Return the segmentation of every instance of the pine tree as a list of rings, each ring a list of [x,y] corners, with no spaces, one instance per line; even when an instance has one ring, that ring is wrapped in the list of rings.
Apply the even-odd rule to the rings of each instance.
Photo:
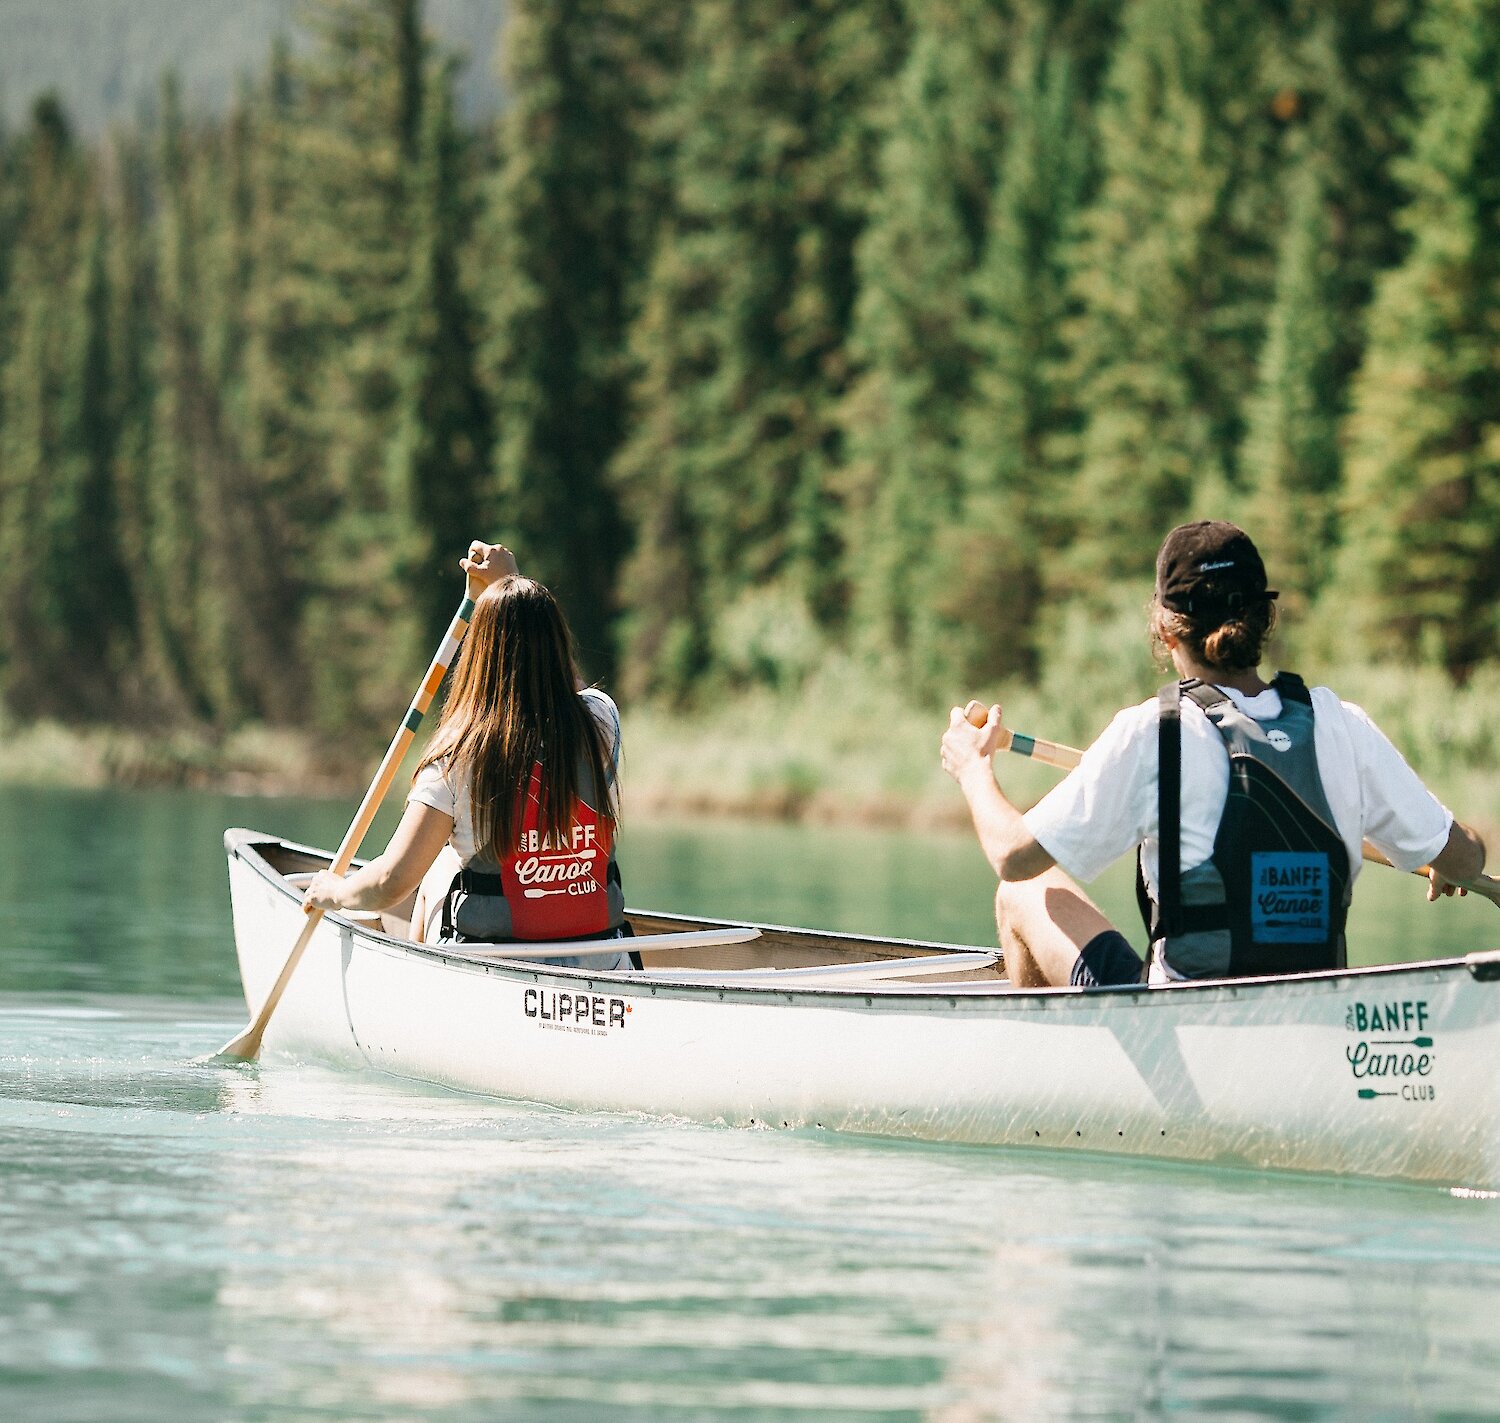
[[[1348,433],[1349,510],[1340,607],[1363,620],[1372,651],[1430,658],[1458,676],[1500,652],[1500,357],[1494,335],[1500,316],[1500,112],[1494,80],[1500,61],[1500,5],[1494,0],[1434,0],[1419,30],[1424,51],[1412,79],[1420,117],[1410,156],[1397,170],[1411,197],[1400,219],[1412,245],[1404,262],[1380,281],[1370,318],[1369,348],[1356,384]]]
[[[305,146],[310,140],[291,54],[283,39],[272,50],[268,75],[252,96],[245,144],[248,229],[245,234],[244,341],[241,382],[234,401],[238,445],[256,493],[250,503],[259,519],[268,575],[254,602],[255,614],[267,640],[280,650],[276,682],[266,682],[260,695],[267,715],[275,720],[305,725],[313,710],[308,663],[317,659],[304,640],[307,605],[317,585],[320,537],[334,510],[325,471],[327,443],[320,406],[324,365],[331,345],[323,318],[318,249],[310,241],[303,211],[318,195],[309,191]]]
[[[248,412],[246,362],[251,340],[255,201],[250,148],[250,113],[242,107],[222,130],[184,117],[175,85],[169,78],[163,93],[158,169],[160,181],[154,278],[151,408],[138,476],[140,508],[126,524],[142,545],[136,563],[149,665],[175,695],[179,714],[227,725],[252,717],[286,719],[299,708],[300,678],[275,616],[288,577],[268,487],[254,459],[255,428]],[[127,469],[137,468],[127,447]]]
[[[498,515],[503,528],[512,532],[525,568],[552,586],[566,607],[590,676],[608,676],[614,664],[612,629],[616,575],[627,535],[607,472],[625,432],[626,334],[662,194],[661,157],[650,131],[663,71],[674,64],[683,15],[676,8],[614,0],[529,0],[513,9],[504,47],[513,101],[501,128],[501,163],[491,193],[488,375],[496,406]]]
[[[11,268],[22,216],[22,185],[19,169],[20,147],[0,116],[0,310],[4,310],[10,287]],[[0,409],[0,421],[3,421],[3,409]]]
[[[139,132],[124,131],[114,134],[105,150],[103,201],[110,215],[107,265],[112,295],[110,373],[117,434],[113,481],[122,576],[119,588],[120,605],[128,611],[130,655],[121,667],[116,687],[119,715],[132,718],[148,715],[153,724],[187,715],[159,638],[159,625],[150,606],[153,584],[147,524],[148,485],[152,459],[156,358],[156,245],[151,211],[155,203],[154,166]]]
[[[461,277],[460,262],[470,231],[474,203],[468,188],[467,153],[454,116],[454,72],[451,65],[436,76],[431,88],[416,196],[415,243],[404,323],[400,413],[390,459],[390,501],[410,533],[408,554],[400,570],[407,597],[420,612],[420,645],[431,646],[447,624],[460,582],[455,563],[481,529],[492,434],[490,409],[476,372],[477,315]]]
[[[57,623],[55,682],[71,699],[70,714],[102,719],[118,715],[122,709],[116,680],[128,662],[135,618],[120,550],[120,524],[115,474],[120,428],[113,359],[113,296],[108,259],[110,239],[107,213],[96,190],[90,198],[74,290],[76,303],[64,380],[62,420],[63,455],[54,496],[54,531],[47,563],[38,571],[49,585]]]
[[[56,681],[58,653],[68,634],[70,580],[76,577],[74,531],[78,515],[73,438],[66,399],[70,379],[83,374],[70,366],[78,348],[80,274],[84,272],[87,172],[57,97],[47,94],[36,102],[18,154],[20,213],[6,323],[13,335],[3,374],[4,427],[0,432],[0,648],[4,654],[5,697],[12,709],[24,715],[69,714],[68,691]]]
[[[286,531],[291,511],[278,506],[274,484],[255,456],[258,435],[248,371],[258,277],[257,223],[264,195],[258,186],[255,153],[260,143],[255,100],[243,91],[225,123],[208,137],[205,153],[200,375],[194,395],[201,443],[198,468],[205,584],[200,595],[217,645],[201,653],[222,669],[218,716],[229,719],[253,718],[284,722],[299,718],[305,707],[303,670],[288,650],[296,647],[295,626],[289,615],[294,604],[297,570],[290,566]]]
[[[316,541],[304,622],[314,715],[325,729],[373,732],[391,723],[422,658],[417,639],[418,615],[404,596],[398,573],[412,533],[390,501],[389,454],[399,414],[401,317],[413,242],[412,222],[428,54],[417,0],[319,0],[304,13],[315,44],[297,64],[295,122],[289,133],[289,262],[297,275],[298,325],[306,340],[315,393],[310,423],[319,443],[309,478],[329,513]]]
[[[1282,589],[1288,629],[1311,627],[1296,616],[1327,582],[1342,535],[1339,512],[1343,475],[1338,426],[1348,406],[1350,383],[1362,360],[1369,298],[1377,274],[1400,259],[1406,245],[1395,219],[1401,201],[1392,163],[1408,143],[1411,115],[1407,86],[1416,0],[1396,0],[1379,6],[1297,0],[1265,25],[1272,116],[1279,130],[1283,176],[1277,277],[1239,464],[1239,514],[1260,540]]]
[[[1276,288],[1242,460],[1246,486],[1245,518],[1281,589],[1283,610],[1295,614],[1305,609],[1326,580],[1337,533],[1335,518],[1341,468],[1337,432],[1342,413],[1343,383],[1339,367],[1340,335],[1336,266],[1325,196],[1316,160],[1309,157],[1291,171],[1287,223],[1279,254]]]
[[[1330,256],[1329,294],[1336,304],[1339,376],[1346,383],[1358,366],[1364,345],[1366,310],[1377,275],[1401,259],[1406,244],[1395,218],[1403,198],[1393,170],[1409,142],[1412,116],[1407,80],[1413,59],[1413,25],[1421,0],[1386,0],[1375,6],[1360,0],[1292,0],[1282,16],[1267,19],[1267,83],[1273,90],[1270,111],[1282,133],[1287,192],[1294,193],[1300,170],[1315,166],[1327,216],[1325,238]]]
[[[158,150],[159,198],[156,365],[153,375],[152,439],[144,484],[145,573],[148,580],[143,609],[154,625],[150,641],[162,651],[166,673],[194,717],[209,719],[226,709],[225,642],[210,623],[210,608],[203,595],[209,586],[203,505],[203,470],[210,438],[203,421],[204,386],[202,317],[204,249],[199,134],[182,113],[179,84],[170,72],[163,82]]]
[[[1081,106],[1080,117],[1086,117],[1097,102],[1119,39],[1122,13],[1130,8],[1112,0],[1013,0],[1016,31],[1021,43],[1029,44],[1051,64],[1066,59],[1071,87]]]
[[[1245,0],[1141,0],[1128,12],[1100,109],[1099,150],[1103,167],[1100,193],[1085,217],[1074,288],[1083,310],[1074,332],[1076,371],[1084,427],[1078,448],[1076,573],[1082,578],[1143,576],[1162,533],[1200,503],[1220,507],[1235,483],[1234,457],[1242,435],[1244,394],[1250,387],[1274,267],[1264,219],[1274,208],[1274,126],[1260,66],[1264,40],[1261,8]]]
[[[849,381],[846,343],[855,292],[853,251],[864,224],[877,144],[876,107],[896,61],[902,29],[899,13],[876,1],[801,4],[717,0],[695,7],[683,70],[668,119],[677,140],[674,209],[657,251],[634,341],[641,372],[636,391],[637,420],[616,467],[639,538],[624,584],[631,609],[629,685],[679,693],[713,645],[715,626],[744,597],[779,598],[827,623],[841,612],[844,591],[839,543],[839,409]],[[662,569],[681,584],[664,589]]]
[[[213,236],[213,279],[207,297],[211,306],[205,323],[209,345],[206,355],[210,377],[227,405],[237,406],[243,393],[250,302],[254,285],[256,255],[254,241],[257,203],[255,153],[259,141],[255,94],[241,81],[230,110],[217,136],[213,181],[213,206],[216,224]]]
[[[113,471],[118,430],[111,378],[111,295],[107,216],[95,194],[92,168],[74,142],[60,106],[50,98],[38,102],[21,157],[25,207],[16,256],[16,346],[4,376],[6,423],[0,443],[0,535],[6,699],[18,712],[74,719],[107,715],[119,710],[115,679],[124,659],[131,610],[119,562]]]
[[[952,646],[956,672],[973,681],[1035,671],[1044,576],[1043,551],[1057,543],[1055,442],[1072,415],[1061,367],[1066,354],[1062,336],[1068,311],[1067,254],[1090,178],[1089,115],[1075,85],[1073,57],[1040,13],[1020,31],[1009,75],[1010,116],[983,262],[973,281],[975,311],[971,338],[982,363],[963,426],[963,515],[940,537],[939,554],[951,573],[933,596],[934,614],[947,625],[942,640]]]
[[[855,626],[878,647],[894,653],[902,669],[928,675],[944,662],[943,648],[935,646],[930,611],[950,569],[937,544],[939,532],[957,522],[961,504],[960,433],[978,368],[971,319],[970,283],[982,253],[1000,131],[1007,28],[1002,13],[986,0],[915,6],[912,47],[896,89],[895,112],[881,152],[879,184],[857,253],[860,292],[848,349],[862,368],[842,413],[848,452],[849,511],[846,517]]]

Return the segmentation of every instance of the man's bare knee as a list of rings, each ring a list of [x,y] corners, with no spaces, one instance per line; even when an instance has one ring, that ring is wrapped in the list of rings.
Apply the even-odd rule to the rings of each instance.
[[[997,886],[995,902],[997,922],[1016,924],[1039,912],[1045,912],[1046,900],[1045,896],[1049,881],[1047,875],[1041,875],[1030,879],[1020,880],[1000,880]]]
[[[995,898],[995,910],[997,925],[1003,928],[1008,916],[1010,900],[1008,882],[1002,880],[998,883]]]
[[[1007,935],[1019,935],[1025,938],[1025,927],[1044,902],[1036,890],[1037,881],[1011,881],[1001,880],[997,886],[995,901],[996,928],[1003,944]]]
[[[1047,984],[1061,987],[1069,983],[1080,950],[1096,935],[1112,926],[1077,883],[1057,866],[1031,879],[998,883],[995,902],[1000,945],[1013,962],[1012,981],[1024,986]]]
[[[997,941],[1004,957],[1005,971],[1014,987],[1033,987],[1046,986],[1046,980],[1037,968],[1022,931],[1025,915],[1020,905],[1015,882],[1001,881],[997,887],[995,902]]]

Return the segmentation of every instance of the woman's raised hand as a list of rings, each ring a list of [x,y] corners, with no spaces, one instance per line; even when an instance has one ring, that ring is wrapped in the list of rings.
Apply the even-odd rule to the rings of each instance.
[[[517,561],[509,549],[501,544],[490,544],[476,540],[471,543],[467,557],[461,560],[460,565],[468,576],[472,587],[476,582],[482,589],[502,578],[517,575],[519,571]]]

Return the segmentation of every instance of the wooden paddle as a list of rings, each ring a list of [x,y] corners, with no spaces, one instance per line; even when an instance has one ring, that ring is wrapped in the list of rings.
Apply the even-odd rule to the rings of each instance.
[[[334,874],[345,875],[394,779],[397,770],[467,632],[475,601],[487,583],[469,572],[464,597],[440,645],[397,732],[389,746],[330,867]],[[306,923],[261,1007],[247,1028],[220,1050],[218,1057],[250,1061],[258,1057],[264,1032],[314,932],[324,916],[323,909],[308,910]]]
[[[1082,752],[1075,748],[1015,732],[1003,727],[997,749],[1029,758],[1059,769],[1072,770],[1082,760]],[[1500,879],[1482,874],[1475,880],[1459,887],[1464,890],[1474,892],[1500,906]],[[1369,840],[1363,843],[1363,858],[1368,862],[1396,868]],[[989,709],[980,705],[972,701],[964,711],[972,725],[982,726],[987,718]],[[1411,872],[1426,880],[1431,868],[1425,866]]]

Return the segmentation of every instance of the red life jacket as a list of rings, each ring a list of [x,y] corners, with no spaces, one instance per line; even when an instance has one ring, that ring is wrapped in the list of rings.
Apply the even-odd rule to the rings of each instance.
[[[608,885],[612,859],[613,825],[609,818],[581,799],[575,803],[572,824],[554,837],[544,838],[540,829],[543,766],[536,762],[526,791],[517,849],[501,859],[500,874],[516,940],[562,940],[601,934],[611,926]]]

